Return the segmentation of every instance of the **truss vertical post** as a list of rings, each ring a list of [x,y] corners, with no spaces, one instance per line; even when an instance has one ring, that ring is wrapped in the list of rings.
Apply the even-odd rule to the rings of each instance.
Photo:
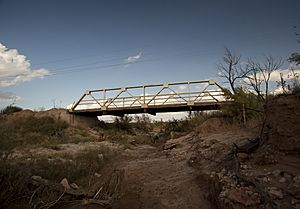
[[[145,86],[143,86],[143,105],[147,104],[146,103],[145,92]]]

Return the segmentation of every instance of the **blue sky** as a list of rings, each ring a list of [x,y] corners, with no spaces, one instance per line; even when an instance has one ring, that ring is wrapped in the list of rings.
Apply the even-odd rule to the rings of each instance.
[[[178,81],[197,80],[212,78],[217,79],[217,64],[221,59],[225,46],[240,54],[245,58],[250,56],[261,57],[265,55],[271,55],[285,59],[293,52],[300,52],[300,46],[293,25],[300,25],[300,0],[270,1],[266,0],[238,1],[164,0],[108,0],[43,0],[0,0],[0,43],[6,46],[6,50],[15,49],[29,61],[31,70],[47,70],[51,76],[46,76],[42,79],[37,75],[29,81],[16,83],[12,85],[0,86],[0,94],[8,95],[13,94],[20,98],[15,104],[25,108],[36,109],[41,107],[52,108],[54,99],[57,106],[65,106],[78,99],[86,89]],[[140,54],[138,62],[127,63],[128,57]],[[9,104],[11,100],[0,100],[0,107]],[[5,73],[0,71],[0,76],[5,78]],[[41,73],[44,71],[35,71]]]

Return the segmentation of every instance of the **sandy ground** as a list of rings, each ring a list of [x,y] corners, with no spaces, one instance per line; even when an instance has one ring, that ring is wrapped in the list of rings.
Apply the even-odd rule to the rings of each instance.
[[[160,208],[165,209],[189,209],[210,208],[209,202],[204,198],[206,192],[204,187],[202,187],[196,170],[189,166],[187,162],[190,156],[187,152],[188,146],[177,148],[175,153],[170,154],[171,150],[167,151],[162,151],[162,149],[147,145],[135,147],[133,150],[126,150],[127,160],[121,163],[119,168],[125,170],[125,177],[123,181],[123,190],[120,199],[114,204],[113,208],[117,209],[156,209]],[[189,136],[184,138],[191,138]]]

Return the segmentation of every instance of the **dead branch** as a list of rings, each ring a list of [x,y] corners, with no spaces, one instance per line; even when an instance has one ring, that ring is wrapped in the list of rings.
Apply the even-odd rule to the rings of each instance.
[[[260,137],[258,137],[253,140],[248,139],[248,142],[243,144],[244,145],[238,146],[237,144],[233,143],[235,150],[233,151],[237,154],[238,153],[244,153],[248,154],[252,153],[258,149],[260,145],[261,139],[260,141]]]
[[[233,93],[236,93],[236,82],[240,79],[242,79],[246,77],[250,70],[242,68],[240,63],[241,57],[242,56],[234,54],[227,48],[225,48],[225,50],[223,58],[223,62],[218,65],[218,73],[219,77],[224,78],[226,81],[230,86]]]
[[[111,202],[107,200],[90,199],[89,199],[85,199],[82,201],[82,205],[84,206],[92,204],[95,204],[100,205],[105,207],[106,206],[111,205]]]
[[[57,199],[52,202],[46,204],[39,209],[45,208],[49,209],[50,208],[57,204],[64,195],[65,194],[65,190]]]

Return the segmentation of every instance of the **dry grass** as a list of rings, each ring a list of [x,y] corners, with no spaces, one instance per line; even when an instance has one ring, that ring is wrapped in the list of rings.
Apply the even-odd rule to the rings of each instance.
[[[24,147],[32,145],[41,146],[47,144],[59,143],[63,141],[64,136],[64,130],[69,126],[64,121],[56,120],[50,117],[45,117],[37,118],[30,116],[32,117],[27,117],[21,118],[13,122],[6,121],[5,117],[0,117],[0,151],[7,151],[17,147]]]
[[[104,166],[110,164],[118,154],[117,150],[112,150],[106,147],[102,147],[99,149],[87,149],[75,155],[65,154],[57,156],[51,159],[45,157],[43,158],[29,158],[25,159],[19,158],[14,160],[10,160],[4,156],[0,161],[0,208],[6,208],[17,203],[21,203],[24,208],[30,208],[30,200],[36,191],[41,186],[35,186],[30,183],[32,176],[40,176],[51,183],[59,183],[63,178],[67,178],[70,183],[74,182],[82,188],[90,188],[91,184],[91,179],[95,178],[95,173],[101,173]],[[57,198],[57,193],[52,195]],[[48,189],[47,194],[52,192]]]

